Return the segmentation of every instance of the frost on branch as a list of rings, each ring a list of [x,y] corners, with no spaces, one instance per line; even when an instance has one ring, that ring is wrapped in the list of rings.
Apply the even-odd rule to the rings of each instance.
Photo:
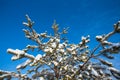
[[[54,21],[52,28],[54,32],[54,34],[49,34],[46,32],[42,33],[38,33],[34,30],[33,25],[34,22],[32,21],[28,15],[26,15],[27,22],[23,22],[27,29],[23,29],[26,38],[35,42],[36,44],[31,45],[27,45],[24,49],[21,50],[17,49],[9,49],[6,51],[14,56],[10,59],[13,60],[13,61],[23,59],[21,58],[26,58],[26,60],[22,63],[20,64],[16,67],[17,71],[18,72],[13,72],[0,70],[0,78],[1,80],[6,79],[19,78],[17,79],[24,80],[37,80],[35,79],[42,80],[112,80],[113,77],[117,79],[120,79],[120,70],[117,70],[112,63],[107,60],[110,59],[114,59],[114,55],[112,54],[116,53],[116,55],[119,55],[120,51],[120,42],[114,43],[109,41],[108,39],[113,35],[117,33],[120,33],[120,22],[116,23],[114,26],[114,30],[105,35],[100,35],[96,36],[96,40],[100,43],[92,50],[91,51],[87,43],[91,42],[90,41],[90,36],[83,36],[81,37],[81,41],[77,44],[70,44],[67,39],[63,38],[62,35],[66,34],[68,29],[69,28],[64,28],[60,33],[59,30],[59,25]],[[37,50],[38,50],[38,54],[36,55],[31,55],[31,53],[35,53],[33,52]],[[106,60],[102,59],[101,56],[103,56],[107,59]],[[23,73],[23,69],[27,70],[25,71]],[[31,67],[28,69],[26,68]],[[94,61],[92,60],[93,58],[94,60]]]

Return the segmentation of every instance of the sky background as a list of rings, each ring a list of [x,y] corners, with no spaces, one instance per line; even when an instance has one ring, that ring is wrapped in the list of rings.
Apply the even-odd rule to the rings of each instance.
[[[79,43],[81,36],[91,35],[90,39],[91,39],[90,45],[91,49],[95,47],[98,43],[95,41],[95,37],[96,35],[105,34],[113,30],[113,24],[120,20],[120,0],[0,0],[0,69],[7,70],[15,70],[16,65],[25,60],[23,59],[20,61],[11,61],[11,59],[12,55],[9,54],[5,51],[9,48],[18,49],[23,49],[25,48],[27,44],[31,44],[31,41],[30,41],[24,37],[24,33],[23,33],[22,29],[25,28],[22,24],[23,21],[26,21],[25,16],[27,13],[35,23],[34,26],[35,30],[40,33],[41,32],[48,31],[50,34],[52,30],[51,27],[52,24],[55,19],[59,25],[60,29],[62,29],[65,27],[70,27],[69,29],[69,33],[66,35],[70,42],[71,43]],[[120,41],[120,35],[115,35],[113,39],[112,37],[112,41],[116,42]],[[120,63],[117,63],[117,61],[120,61],[119,56],[117,56],[114,62],[117,67],[120,66]]]

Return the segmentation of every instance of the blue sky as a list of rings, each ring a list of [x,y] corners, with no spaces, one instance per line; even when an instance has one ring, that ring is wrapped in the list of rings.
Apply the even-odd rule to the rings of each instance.
[[[30,41],[24,37],[24,34],[22,30],[24,27],[22,24],[22,22],[26,20],[25,18],[25,14],[28,14],[34,22],[35,22],[34,27],[39,33],[47,30],[50,34],[52,30],[51,27],[51,26],[54,20],[56,20],[60,27],[60,29],[64,28],[65,27],[70,27],[69,29],[69,33],[66,35],[72,44],[73,43],[79,43],[81,36],[83,35],[85,36],[89,34],[91,37],[91,48],[92,48],[97,44],[95,41],[95,35],[99,35],[101,34],[110,32],[113,28],[113,24],[120,20],[120,0],[0,0],[0,69],[9,70],[13,70],[15,67],[20,61],[16,61],[12,62],[10,58],[11,58],[11,55],[6,53],[7,48],[20,49],[26,48],[25,47],[26,45],[30,43]],[[117,38],[116,35],[113,39],[113,41],[120,41],[120,37],[119,39],[117,34]],[[116,61],[118,59],[117,57]]]

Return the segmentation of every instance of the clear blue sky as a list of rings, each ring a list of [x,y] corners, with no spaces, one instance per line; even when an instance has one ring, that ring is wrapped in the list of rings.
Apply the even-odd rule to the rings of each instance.
[[[54,20],[56,20],[59,25],[60,23],[60,29],[62,29],[64,27],[70,27],[68,35],[66,35],[70,41],[71,42],[75,43],[79,43],[80,39],[82,35],[86,36],[87,34],[91,35],[91,47],[93,48],[95,45],[95,35],[100,34],[106,33],[110,32],[113,28],[113,24],[120,20],[120,0],[0,0],[0,69],[9,70],[14,70],[15,66],[20,62],[18,61],[12,62],[10,58],[11,58],[11,55],[6,53],[7,48],[19,49],[23,49],[30,41],[25,38],[22,30],[24,27],[22,24],[22,22],[26,20],[25,18],[25,14],[28,14],[31,18],[31,19],[35,21],[35,23],[34,28],[39,32],[43,32],[47,30],[50,33],[52,31],[51,26]],[[114,40],[112,41],[120,41],[120,38],[116,37],[112,39]]]

